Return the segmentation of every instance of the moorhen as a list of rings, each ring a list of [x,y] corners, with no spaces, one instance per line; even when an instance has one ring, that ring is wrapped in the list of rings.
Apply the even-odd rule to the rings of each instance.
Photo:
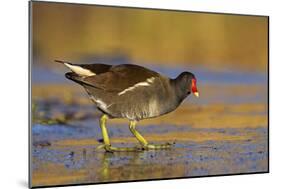
[[[187,96],[192,92],[195,96],[199,97],[194,74],[187,72],[183,72],[173,80],[156,72],[138,65],[128,64],[115,65],[99,64],[85,64],[79,65],[64,61],[58,60],[54,60],[57,62],[62,63],[72,71],[65,74],[65,77],[83,86],[92,100],[103,114],[100,119],[100,125],[104,144],[97,148],[104,148],[107,152],[122,151],[149,150],[164,149],[171,147],[171,143],[157,145],[149,144],[139,132],[135,128],[137,122],[143,119],[157,117],[168,113],[176,109]],[[129,129],[141,144],[141,148],[133,147],[135,148],[112,147],[109,138],[106,127],[106,120],[109,118],[125,118],[129,120]]]

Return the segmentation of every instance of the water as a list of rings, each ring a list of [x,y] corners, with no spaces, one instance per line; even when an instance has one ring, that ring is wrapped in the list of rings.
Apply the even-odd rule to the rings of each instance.
[[[62,129],[58,129],[59,126],[50,126],[49,132],[45,132],[47,129],[39,129],[49,126],[36,125],[33,130],[36,137],[49,135],[53,133],[56,139],[52,140],[50,146],[43,147],[37,145],[32,147],[33,165],[33,175],[40,174],[40,177],[35,177],[35,185],[52,185],[56,184],[89,183],[151,179],[189,177],[227,174],[263,172],[267,171],[267,159],[268,155],[267,140],[267,130],[261,129],[214,129],[209,128],[201,129],[196,129],[189,127],[182,128],[162,125],[160,128],[169,129],[169,132],[210,133],[220,133],[223,131],[224,135],[236,136],[248,134],[252,140],[236,140],[232,141],[216,140],[204,140],[200,142],[196,142],[192,139],[178,140],[172,149],[156,151],[132,152],[106,153],[101,150],[96,150],[99,143],[75,145],[77,141],[90,137],[90,140],[95,140],[99,135],[93,131],[90,136],[87,131],[83,132],[61,125]],[[127,127],[115,125],[108,128],[114,133],[110,138],[123,137],[128,137],[130,134]],[[140,130],[145,137],[151,133],[161,136],[164,132],[157,126],[146,126]],[[59,143],[56,141],[63,141],[63,138],[71,142],[74,145]],[[136,141],[125,144],[125,146],[132,146],[137,145]],[[124,143],[114,142],[114,146],[124,146]],[[61,178],[55,182],[52,178],[57,177]],[[76,175],[76,179],[71,179],[70,175]],[[255,135],[259,138],[252,138],[251,135]],[[56,169],[52,169],[52,165],[56,165]]]
[[[229,174],[263,172],[268,172],[268,130],[267,87],[267,76],[260,73],[250,73],[238,71],[212,71],[201,68],[194,68],[190,69],[197,76],[200,99],[190,95],[176,111],[161,117],[142,121],[136,127],[144,137],[151,143],[157,144],[169,142],[176,142],[171,149],[165,150],[136,152],[106,153],[103,149],[97,150],[98,146],[102,144],[102,138],[98,119],[100,114],[87,97],[84,90],[76,84],[66,79],[63,72],[35,66],[32,70],[33,103],[36,107],[34,113],[34,122],[31,128],[32,134],[32,186],[71,184],[84,183],[100,183],[104,182],[172,178]],[[109,135],[113,146],[139,146],[137,141],[130,132],[127,120],[110,120],[107,125]],[[175,67],[146,65],[146,67],[173,78],[187,68],[184,67]],[[72,89],[65,86],[72,86]]]

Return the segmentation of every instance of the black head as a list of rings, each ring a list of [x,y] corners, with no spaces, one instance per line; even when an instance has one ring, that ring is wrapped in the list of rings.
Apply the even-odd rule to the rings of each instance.
[[[193,73],[187,72],[182,72],[175,80],[175,84],[176,90],[178,95],[183,97],[184,98],[192,92],[196,97],[199,97],[199,91],[198,93],[196,82],[197,82],[196,78]]]

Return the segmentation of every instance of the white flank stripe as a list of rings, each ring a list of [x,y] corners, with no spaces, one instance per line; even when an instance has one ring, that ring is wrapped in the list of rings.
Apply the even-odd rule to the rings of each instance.
[[[124,94],[129,91],[131,91],[138,87],[143,86],[150,86],[150,84],[152,84],[154,82],[155,78],[153,77],[150,78],[149,77],[146,81],[138,83],[130,87],[125,89],[117,94],[119,95],[119,96]]]
[[[108,106],[102,101],[98,99],[97,101],[96,99],[96,102],[98,105],[102,110],[106,111]]]
[[[149,79],[148,77],[147,82],[152,83],[154,82],[155,78],[153,77],[150,78]]]
[[[69,69],[79,75],[86,76],[91,76],[96,75],[96,74],[87,69],[81,67],[77,65],[76,67],[76,65],[72,65],[67,63],[64,63]]]

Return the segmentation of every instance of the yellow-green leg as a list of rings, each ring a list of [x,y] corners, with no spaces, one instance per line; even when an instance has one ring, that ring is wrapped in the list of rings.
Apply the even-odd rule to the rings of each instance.
[[[100,146],[96,147],[99,149],[103,148],[108,152],[113,152],[117,151],[122,152],[122,151],[126,152],[131,151],[139,151],[139,149],[137,148],[129,148],[125,147],[127,148],[113,147],[111,146],[107,130],[106,126],[106,122],[108,118],[108,116],[104,114],[104,115],[101,116],[100,121],[100,125],[102,133],[103,139],[104,144]]]
[[[142,149],[145,150],[153,149],[154,150],[163,149],[167,149],[171,147],[172,145],[170,143],[162,144],[157,145],[149,144],[141,134],[135,129],[136,125],[136,121],[130,121],[130,122],[129,126],[130,130],[140,143],[142,145]]]

